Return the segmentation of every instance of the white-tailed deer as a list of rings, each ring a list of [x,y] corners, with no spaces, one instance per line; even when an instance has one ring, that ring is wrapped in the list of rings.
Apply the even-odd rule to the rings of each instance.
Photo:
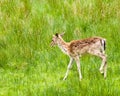
[[[75,60],[77,65],[79,76],[80,81],[82,78],[81,70],[80,66],[80,62],[79,57],[85,53],[87,53],[100,57],[102,59],[102,63],[99,70],[100,70],[101,73],[104,73],[104,78],[106,78],[107,72],[107,63],[105,51],[106,40],[103,38],[99,37],[95,37],[79,40],[74,40],[70,42],[65,42],[62,38],[62,37],[64,34],[65,33],[60,34],[56,33],[57,34],[53,35],[52,42],[51,41],[51,46],[58,45],[59,48],[66,54],[70,57],[70,61],[68,65],[66,73],[63,79],[64,81],[67,78],[69,71],[72,66],[73,60]]]

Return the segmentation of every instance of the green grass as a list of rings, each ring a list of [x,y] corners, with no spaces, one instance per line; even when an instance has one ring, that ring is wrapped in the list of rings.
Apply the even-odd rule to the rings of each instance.
[[[119,61],[120,53],[120,6],[120,0],[1,0],[0,3],[0,96],[119,96],[120,92],[120,59]],[[74,39],[80,39],[89,37],[94,36],[99,36],[103,37],[107,39],[107,48],[106,52],[108,57],[108,76],[106,80],[103,77],[99,72],[99,69],[101,61],[99,58],[93,56],[87,55],[81,58],[81,63],[83,79],[80,83],[77,70],[75,62],[66,81],[62,80],[65,74],[69,58],[60,51],[60,49],[56,47],[52,48],[49,46],[51,41],[52,35],[57,32],[59,33],[64,31],[66,32],[64,38],[67,42]]]

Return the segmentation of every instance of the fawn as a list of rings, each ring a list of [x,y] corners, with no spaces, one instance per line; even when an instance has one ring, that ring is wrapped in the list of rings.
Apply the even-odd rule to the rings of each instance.
[[[105,52],[106,44],[106,40],[104,38],[100,37],[93,37],[80,40],[74,40],[70,42],[65,42],[62,37],[64,34],[65,33],[60,34],[56,33],[57,34],[53,35],[52,39],[51,46],[58,45],[58,46],[62,51],[63,53],[67,54],[70,58],[70,59],[67,69],[66,73],[63,79],[64,81],[67,77],[70,69],[71,69],[73,61],[75,60],[76,62],[79,75],[79,78],[81,81],[82,77],[80,65],[80,62],[79,57],[84,54],[87,53],[100,57],[102,59],[102,63],[99,70],[100,70],[100,73],[104,74],[104,78],[106,78],[107,74],[107,62],[106,57],[107,59]]]

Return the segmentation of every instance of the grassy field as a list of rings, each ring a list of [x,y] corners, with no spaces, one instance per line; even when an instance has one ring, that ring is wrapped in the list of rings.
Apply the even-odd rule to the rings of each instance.
[[[0,0],[0,96],[119,96],[120,94],[120,0]],[[99,68],[102,61],[98,58],[93,56],[87,55],[81,58],[81,63],[83,79],[82,81],[79,81],[77,69],[75,62],[66,81],[62,80],[65,74],[69,58],[61,52],[59,48],[56,47],[52,48],[49,46],[51,41],[52,35],[56,33],[56,32],[60,33],[65,31],[64,40],[69,41],[75,39],[80,39],[89,37],[94,36],[99,36],[103,37],[107,39],[107,51],[106,49],[108,64],[108,75],[106,81],[99,72]]]

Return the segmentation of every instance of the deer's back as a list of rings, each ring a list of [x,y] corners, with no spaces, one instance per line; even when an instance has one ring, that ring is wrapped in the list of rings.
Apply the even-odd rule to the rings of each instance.
[[[101,47],[101,43],[103,38],[99,37],[91,37],[93,38],[89,38],[80,40],[74,40],[70,42],[69,49],[70,53],[75,54],[80,54],[85,53],[90,50],[97,48],[100,48]]]

